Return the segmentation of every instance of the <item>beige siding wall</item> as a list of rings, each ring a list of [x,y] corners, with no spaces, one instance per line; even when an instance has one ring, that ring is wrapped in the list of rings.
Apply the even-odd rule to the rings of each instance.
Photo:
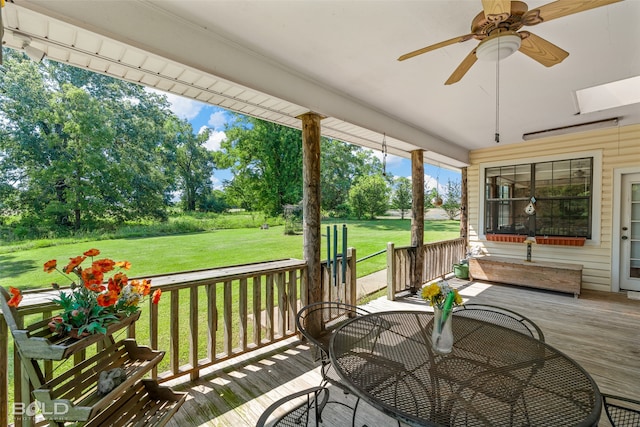
[[[506,145],[497,145],[491,148],[472,151],[470,155],[470,164],[468,168],[469,240],[470,245],[479,246],[488,254],[521,258],[526,257],[526,248],[524,244],[489,242],[484,239],[482,230],[483,222],[480,216],[480,205],[483,201],[483,190],[479,182],[481,170],[488,165],[504,162],[515,164],[523,160],[530,161],[543,157],[566,157],[577,158],[587,154],[597,154],[601,159],[601,170],[595,170],[598,163],[594,163],[594,190],[594,217],[600,217],[591,240],[582,247],[539,245],[533,247],[533,260],[578,263],[583,265],[583,288],[606,291],[612,291],[612,269],[617,269],[619,260],[612,260],[612,226],[615,213],[613,204],[614,196],[620,189],[613,189],[614,177],[617,169],[640,172],[640,125],[630,126],[600,130]]]

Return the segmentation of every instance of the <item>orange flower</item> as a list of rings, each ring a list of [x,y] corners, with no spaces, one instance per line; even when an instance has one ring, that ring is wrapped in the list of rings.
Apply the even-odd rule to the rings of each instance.
[[[121,268],[127,270],[129,270],[131,266],[130,262],[126,261],[118,261],[120,262],[116,262],[115,267]]]
[[[44,265],[44,271],[48,273],[54,272],[57,266],[57,262],[54,258],[53,260],[47,261]]]
[[[96,256],[100,254],[100,251],[97,249],[93,248],[85,252],[84,253],[83,255],[87,257],[92,257]]]
[[[98,283],[85,283],[85,287],[90,290],[96,293],[99,293],[105,291],[105,287],[102,284]]]
[[[152,303],[154,304],[158,304],[162,293],[161,289],[158,289],[154,291],[152,297]]]
[[[103,259],[95,261],[91,264],[93,269],[97,269],[103,272],[104,273],[106,273],[113,270],[115,265],[114,261],[110,259]]]
[[[126,275],[124,273],[118,272],[120,273],[116,273],[113,277],[109,278],[108,283],[108,289],[119,293],[122,289],[127,283],[128,279]]]
[[[146,279],[144,279],[140,282],[135,281],[135,285],[134,283],[132,283],[136,288],[137,292],[141,294],[142,296],[146,296],[150,294],[151,286],[150,280]]]
[[[103,307],[108,307],[116,304],[118,300],[118,293],[113,291],[108,291],[108,292],[100,294],[97,298],[97,304]]]
[[[69,263],[63,270],[66,274],[70,273],[83,262],[86,258],[85,256],[76,256],[78,257],[71,258]]]
[[[102,271],[93,267],[82,270],[81,276],[86,287],[91,289],[90,286],[93,285],[98,285],[102,283],[104,276]]]
[[[20,291],[16,288],[10,286],[9,291],[12,295],[12,296],[8,302],[9,303],[7,303],[9,307],[16,307],[19,305],[23,298]]]

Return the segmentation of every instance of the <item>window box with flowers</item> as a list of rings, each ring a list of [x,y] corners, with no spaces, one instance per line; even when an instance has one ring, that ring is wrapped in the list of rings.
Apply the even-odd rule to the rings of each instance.
[[[130,280],[123,271],[131,267],[127,261],[116,262],[110,259],[93,259],[101,253],[96,249],[90,249],[82,255],[70,259],[67,265],[60,270],[56,260],[50,260],[44,264],[44,271],[48,273],[58,272],[70,282],[70,287],[65,289],[55,282],[51,285],[60,292],[53,300],[62,310],[53,317],[22,328],[9,324],[24,356],[28,357],[60,360],[80,349],[99,341],[136,321],[140,315],[140,305],[149,296],[155,305],[159,302],[161,291],[157,290],[151,295],[151,280]],[[23,298],[18,289],[10,288],[10,295],[6,294],[0,301],[6,302],[8,310],[15,310]],[[88,258],[91,264],[83,267]],[[12,312],[13,318],[17,319],[17,313]],[[106,276],[113,272],[111,278]],[[75,275],[75,280],[69,275]]]

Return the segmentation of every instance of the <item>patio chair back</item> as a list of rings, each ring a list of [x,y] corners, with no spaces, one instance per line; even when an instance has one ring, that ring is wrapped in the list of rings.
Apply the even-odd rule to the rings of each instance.
[[[609,420],[613,427],[635,427],[640,426],[640,401],[624,397],[607,394],[602,394],[605,411]]]
[[[323,380],[339,387],[344,390],[345,388],[341,383],[337,374],[331,367],[329,356],[329,343],[332,332],[345,322],[357,316],[370,314],[368,311],[356,306],[337,302],[316,302],[308,305],[304,307],[297,313],[296,322],[297,327],[300,332],[315,348],[315,360],[320,360],[322,364],[322,374]],[[307,323],[312,322],[317,323],[319,320],[320,330],[312,331],[316,328],[307,328]]]
[[[328,400],[329,394],[327,389],[323,387],[313,387],[284,397],[271,404],[263,413],[257,422],[256,427],[262,427],[268,424],[270,426],[294,427],[307,426],[319,426],[321,421],[321,414]],[[294,405],[292,409],[291,404]]]
[[[456,315],[475,319],[502,326],[530,336],[544,342],[544,336],[542,330],[532,321],[526,317],[508,309],[491,305],[479,304],[466,304],[455,309]]]

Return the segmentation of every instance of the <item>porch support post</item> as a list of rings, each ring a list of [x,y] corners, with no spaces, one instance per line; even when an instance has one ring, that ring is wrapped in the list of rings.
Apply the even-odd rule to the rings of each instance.
[[[468,248],[468,199],[467,176],[467,168],[465,167],[461,169],[461,190],[460,213],[460,237],[464,238],[464,242],[465,254],[466,255]]]
[[[413,268],[411,272],[411,285],[410,290],[414,295],[422,285],[423,267],[424,255],[422,249],[424,241],[424,163],[423,150],[415,150],[411,152],[412,172],[412,205],[411,228],[411,245],[414,247]]]
[[[321,224],[320,203],[321,192],[320,183],[320,148],[321,130],[320,123],[322,116],[310,112],[297,117],[302,121],[303,184],[303,247],[304,258],[307,263],[307,283],[306,304],[322,301],[321,274],[321,235],[320,228]]]

